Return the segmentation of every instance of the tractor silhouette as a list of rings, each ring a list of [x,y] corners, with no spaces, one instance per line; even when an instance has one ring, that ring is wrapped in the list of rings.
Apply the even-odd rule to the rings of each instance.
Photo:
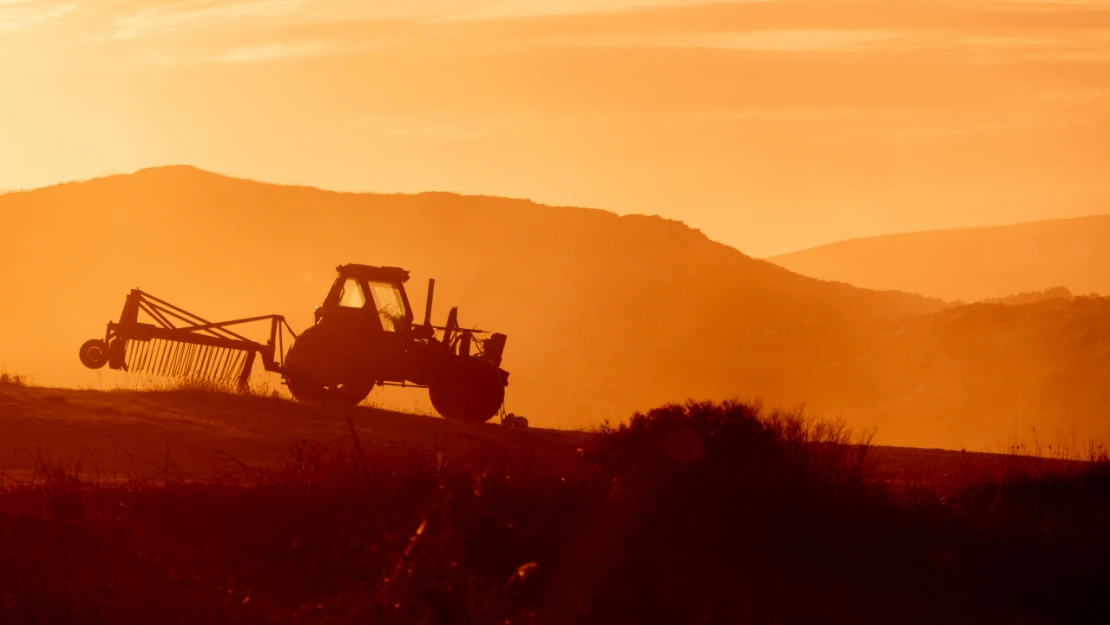
[[[412,311],[404,286],[410,274],[401,268],[358,265],[339,265],[338,276],[322,305],[315,310],[316,324],[300,334],[287,354],[284,375],[290,391],[297,399],[349,404],[360,403],[375,385],[427,386],[433,407],[446,418],[482,423],[496,414],[502,406],[509,373],[499,368],[507,336],[458,327],[457,308],[451,308],[445,326],[432,326],[430,321],[435,281],[430,280],[423,324],[414,325]]]
[[[430,324],[435,281],[430,279],[423,323],[416,325],[405,289],[410,273],[402,268],[348,264],[337,267],[338,275],[322,304],[315,309],[315,324],[297,336],[279,314],[213,323],[136,288],[128,295],[119,322],[109,322],[105,338],[86,341],[79,352],[82,363],[95,370],[107,365],[112,369],[247,386],[254,361],[260,357],[266,370],[281,373],[292,395],[298,400],[353,405],[362,402],[376,385],[427,387],[433,407],[445,418],[482,424],[501,411],[509,374],[500,367],[507,335],[459,327],[457,307],[451,309],[444,327]],[[269,340],[263,344],[238,334],[230,327],[269,320]],[[286,353],[284,346],[285,330],[295,339]]]

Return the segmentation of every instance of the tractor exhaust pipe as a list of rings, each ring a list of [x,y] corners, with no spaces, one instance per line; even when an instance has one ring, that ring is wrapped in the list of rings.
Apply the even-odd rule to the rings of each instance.
[[[431,327],[431,317],[433,304],[433,300],[435,281],[434,277],[429,279],[425,316],[423,325],[426,327]]]

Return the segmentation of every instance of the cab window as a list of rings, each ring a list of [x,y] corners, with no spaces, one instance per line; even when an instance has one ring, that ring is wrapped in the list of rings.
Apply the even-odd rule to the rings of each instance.
[[[389,282],[381,282],[369,281],[368,285],[384,331],[394,332],[406,323],[406,312],[403,299],[399,288]]]
[[[339,306],[349,308],[360,308],[364,307],[366,303],[366,299],[358,280],[354,278],[347,278],[339,294]]]

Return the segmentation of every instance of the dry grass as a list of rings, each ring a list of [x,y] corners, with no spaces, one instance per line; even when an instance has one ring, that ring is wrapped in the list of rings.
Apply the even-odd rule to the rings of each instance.
[[[175,478],[170,470],[112,483],[75,479],[81,468],[39,456],[41,469],[24,481],[6,482],[0,506],[0,622],[532,623],[1105,622],[1110,554],[1105,529],[1110,523],[1110,472],[1104,459],[1074,474],[984,484],[957,495],[905,503],[869,480],[871,456],[866,438],[855,437],[841,425],[813,421],[800,412],[766,412],[756,405],[692,403],[666,406],[600,431],[582,451],[578,468],[555,467],[492,449],[457,458],[422,450],[372,451],[352,425],[348,437],[327,444],[297,443],[279,464],[263,467],[239,461],[233,473],[203,482]]]
[[[133,390],[153,392],[174,391],[180,391],[226,395],[248,396],[264,398],[287,399],[293,399],[280,385],[273,385],[269,379],[254,382],[245,388],[240,388],[236,382],[224,383],[205,379],[168,377],[141,375],[136,375],[130,381],[130,386]]]
[[[25,376],[5,372],[0,374],[0,385],[10,385],[22,387],[30,385],[30,380]]]

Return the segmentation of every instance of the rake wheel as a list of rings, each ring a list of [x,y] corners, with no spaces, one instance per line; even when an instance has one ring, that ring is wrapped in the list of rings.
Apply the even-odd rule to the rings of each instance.
[[[99,369],[105,366],[109,361],[108,347],[103,340],[93,339],[84,343],[81,347],[79,353],[80,361],[87,367],[91,369]]]

